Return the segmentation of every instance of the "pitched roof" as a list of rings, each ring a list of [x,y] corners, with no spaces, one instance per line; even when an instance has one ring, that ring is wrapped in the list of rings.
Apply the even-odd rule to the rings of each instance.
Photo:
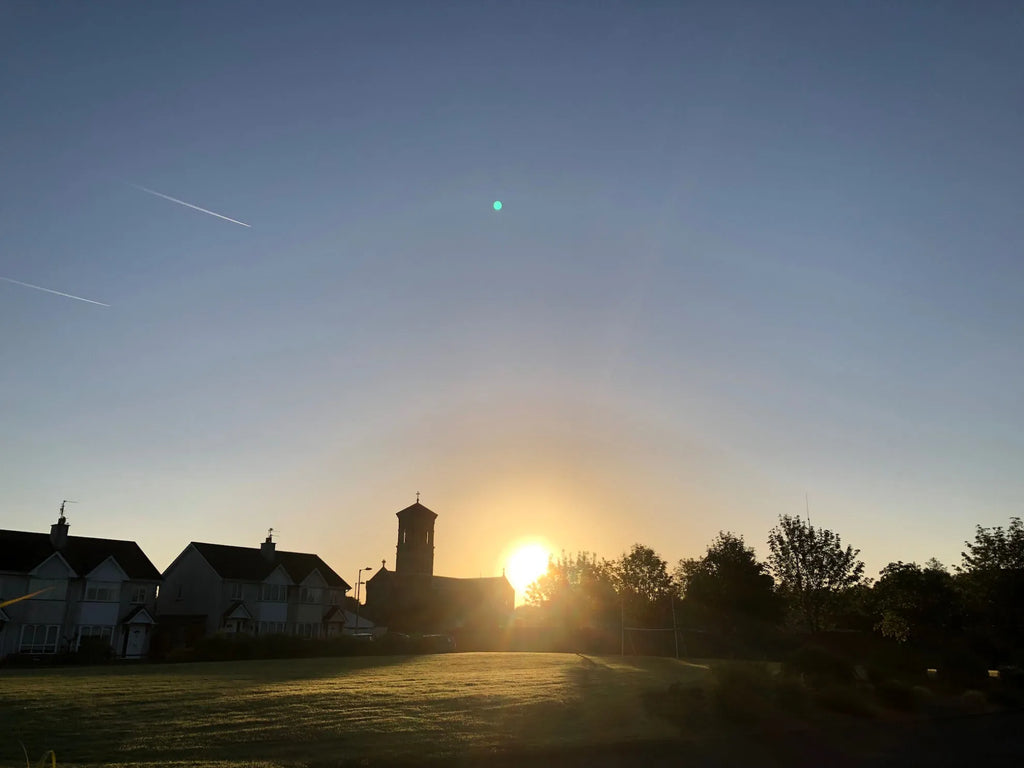
[[[338,587],[348,591],[351,587],[316,554],[281,551],[275,551],[272,559],[265,556],[260,549],[254,548],[196,542],[191,543],[222,578],[252,581],[261,581],[271,574],[278,566],[282,566],[295,583],[300,583],[316,569],[330,587]]]
[[[113,556],[130,579],[160,580],[160,574],[136,543],[131,541],[72,536],[68,536],[65,545],[58,550],[54,548],[47,533],[0,530],[0,570],[27,573],[58,551],[79,576],[84,576],[109,557]]]
[[[456,577],[432,576],[432,586],[433,590],[465,590],[478,589],[482,590],[491,589],[500,589],[504,588],[513,589],[508,579],[504,576],[490,577],[462,578]]]
[[[125,624],[139,623],[152,624],[156,623],[149,611],[145,606],[138,606],[132,610],[122,619],[120,623]]]
[[[430,515],[436,518],[437,514],[418,501],[413,504],[397,512],[396,515],[401,518],[407,515],[412,515],[423,516]]]

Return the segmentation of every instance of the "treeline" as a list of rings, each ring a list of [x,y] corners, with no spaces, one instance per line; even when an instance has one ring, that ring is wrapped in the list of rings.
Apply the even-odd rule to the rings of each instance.
[[[709,544],[703,557],[680,560],[673,568],[651,548],[638,543],[618,559],[609,560],[584,552],[551,558],[547,572],[528,589],[527,600],[544,625],[559,632],[566,642],[597,643],[605,649],[620,642],[626,649],[659,645],[650,639],[666,628],[673,643],[686,642],[718,654],[765,658],[808,642],[809,637],[834,646],[858,647],[857,654],[918,666],[982,670],[1024,663],[1024,524],[1016,517],[1005,527],[977,527],[973,541],[966,541],[961,562],[950,569],[933,558],[925,563],[891,562],[873,579],[866,577],[859,550],[843,544],[838,534],[795,516],[781,516],[768,535],[768,559],[761,561],[740,535],[723,531]]]

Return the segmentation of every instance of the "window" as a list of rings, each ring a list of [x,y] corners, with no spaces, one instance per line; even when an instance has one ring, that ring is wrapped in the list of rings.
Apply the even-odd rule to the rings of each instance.
[[[257,633],[265,635],[268,634],[284,634],[286,631],[286,624],[283,622],[271,622],[261,621],[258,625]]]
[[[113,582],[92,582],[87,585],[85,599],[86,601],[97,602],[117,602],[120,598],[120,584]]]
[[[49,654],[56,653],[59,633],[60,625],[25,625],[22,630],[19,652],[33,654]]]
[[[133,586],[131,593],[131,602],[134,604],[142,604],[146,603],[148,597],[149,591],[148,587],[144,586]]]
[[[239,582],[235,582],[230,584],[230,599],[235,600],[243,600],[243,584]]]
[[[262,588],[261,600],[271,602],[287,602],[287,585],[279,584],[264,584]]]
[[[315,603],[319,604],[322,600],[322,590],[318,588],[314,588],[302,587],[300,595],[300,601],[306,603]]]
[[[295,635],[307,638],[314,638],[319,636],[320,625],[311,623],[300,623],[295,625]]]
[[[330,605],[337,605],[339,602],[339,592],[336,590],[330,590]]]
[[[40,600],[62,600],[66,599],[67,587],[67,579],[52,579],[30,578],[29,593],[32,594],[41,591],[43,592],[32,599]]]
[[[95,638],[104,639],[109,646],[113,633],[113,627],[109,626],[87,625],[79,625],[75,646],[76,651],[81,647],[83,639]]]

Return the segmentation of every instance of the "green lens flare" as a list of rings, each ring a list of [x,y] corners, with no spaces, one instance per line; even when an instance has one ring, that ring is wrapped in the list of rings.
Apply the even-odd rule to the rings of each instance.
[[[500,200],[496,200],[493,204],[493,208],[495,211],[499,211],[503,208],[502,203]]]

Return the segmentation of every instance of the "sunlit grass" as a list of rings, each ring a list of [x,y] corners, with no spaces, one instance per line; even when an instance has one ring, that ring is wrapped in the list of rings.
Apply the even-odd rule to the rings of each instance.
[[[0,764],[16,764],[20,756],[19,739],[34,753],[54,749],[62,766],[97,764],[152,765],[288,765],[369,757],[375,759],[426,757],[509,748],[533,749],[672,737],[672,726],[646,713],[641,694],[675,680],[694,683],[707,673],[703,668],[668,659],[583,658],[557,654],[450,654],[434,656],[283,660],[0,672]]]

